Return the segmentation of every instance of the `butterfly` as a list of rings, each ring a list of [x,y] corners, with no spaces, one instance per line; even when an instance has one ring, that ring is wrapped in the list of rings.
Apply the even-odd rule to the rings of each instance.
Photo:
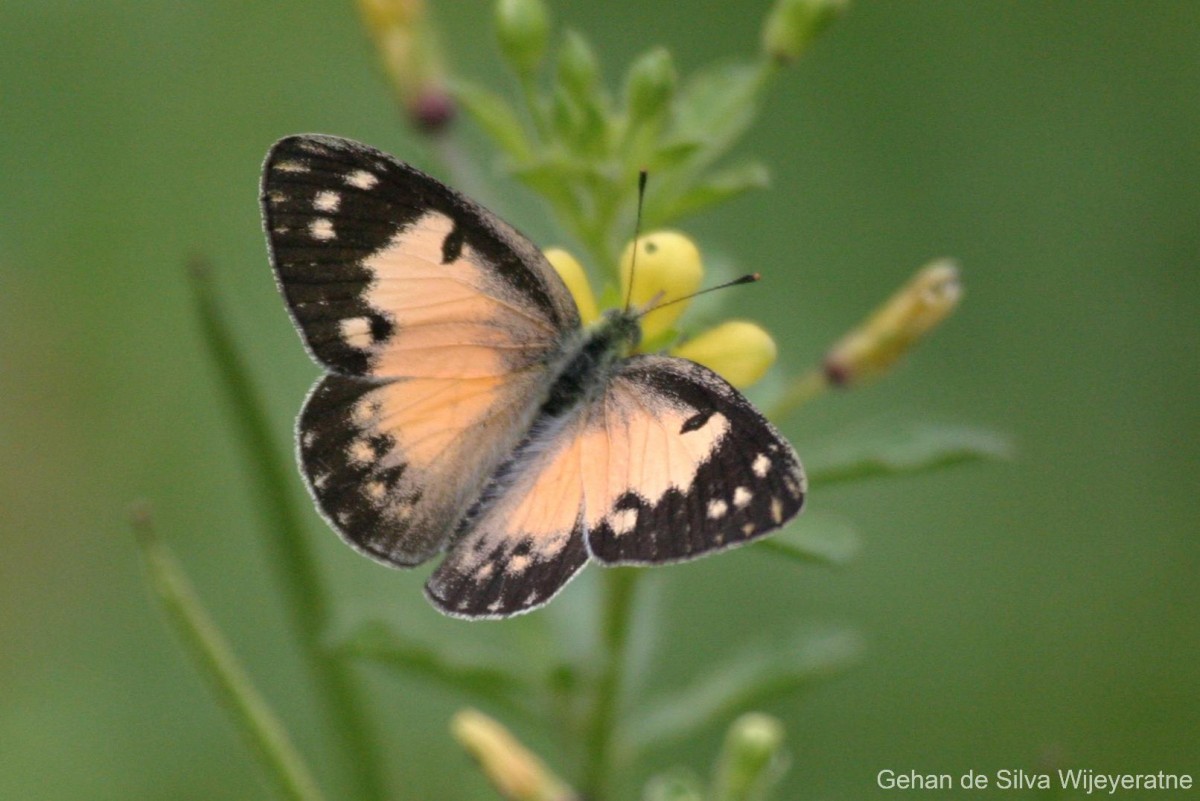
[[[297,422],[298,464],[318,508],[333,529],[353,548],[386,565],[409,568],[446,554],[425,585],[426,596],[444,613],[467,618],[507,617],[545,604],[591,559],[606,565],[650,565],[686,560],[761,538],[799,513],[807,485],[793,447],[741,394],[711,370],[682,358],[634,352],[640,337],[639,310],[612,310],[586,330],[568,288],[538,249],[522,234],[470,199],[405,163],[363,144],[330,136],[302,135],[280,139],[267,154],[260,197],[270,258],[279,289],[306,348],[325,373],[311,389]]]

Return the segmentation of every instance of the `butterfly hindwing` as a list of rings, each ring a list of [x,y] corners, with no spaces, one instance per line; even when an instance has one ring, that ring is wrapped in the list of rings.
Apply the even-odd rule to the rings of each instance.
[[[586,408],[580,407],[534,431],[499,472],[481,502],[479,511],[468,519],[443,562],[427,582],[426,594],[435,605],[451,615],[467,617],[504,617],[538,607],[553,597],[588,560],[584,528],[582,447]]]
[[[600,561],[609,564],[654,564],[684,560],[753,540],[780,528],[801,510],[807,483],[799,460],[790,444],[740,393],[712,371],[687,360],[663,356],[636,356],[625,361],[612,379],[602,400],[591,416],[592,423],[584,445],[584,462],[596,468],[586,473],[585,489],[589,552]]]
[[[321,512],[344,539],[359,550],[385,563],[407,566],[423,563],[443,547],[459,519],[465,515],[494,468],[510,454],[533,416],[527,398],[537,395],[538,373],[528,372],[505,377],[397,379],[380,385],[331,373],[318,381],[305,404],[298,423],[299,455],[302,471]]]
[[[262,206],[273,267],[290,311],[312,355],[327,369],[346,375],[377,378],[500,375],[538,364],[580,323],[576,307],[560,278],[533,244],[484,208],[416,169],[364,145],[332,137],[305,135],[281,139],[270,151],[263,169]]]
[[[623,361],[598,396],[534,431],[499,472],[479,514],[471,519],[426,587],[430,599],[447,613],[470,617],[503,617],[545,604],[592,556],[606,564],[653,564],[685,560],[754,540],[780,528],[800,511],[805,493],[805,477],[791,445],[733,388],[709,369],[685,360],[660,356],[637,356]]]
[[[416,169],[364,145],[332,137],[305,135],[281,139],[266,156],[261,199],[272,264],[287,306],[311,354],[330,373],[316,383],[298,422],[299,457],[305,477],[322,513],[345,540],[372,557],[393,565],[418,565],[440,550],[498,465],[506,459],[532,423],[543,396],[550,366],[579,327],[578,311],[565,285],[533,244],[485,209]]]

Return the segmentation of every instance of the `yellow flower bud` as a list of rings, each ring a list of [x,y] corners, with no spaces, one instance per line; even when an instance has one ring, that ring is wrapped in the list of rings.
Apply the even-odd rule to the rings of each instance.
[[[577,797],[571,789],[549,771],[539,758],[525,748],[497,721],[473,709],[465,709],[458,712],[451,721],[452,734],[462,747],[476,760],[491,783],[502,796],[513,801],[572,801]]]
[[[627,245],[620,259],[620,268],[622,297],[629,296],[633,307],[645,306],[651,303],[668,302],[695,292],[700,286],[703,276],[703,267],[699,250],[691,239],[678,231],[664,230],[640,236],[636,242],[638,250],[635,265],[633,257],[634,242]],[[643,341],[652,341],[672,328],[686,308],[686,303],[678,303],[650,313],[642,319]],[[633,272],[634,291],[629,292],[631,268]]]
[[[544,255],[562,279],[571,293],[579,310],[583,325],[588,325],[596,321],[599,317],[598,307],[583,267],[569,252],[555,247],[545,250]]]
[[[776,343],[762,327],[752,322],[741,320],[730,320],[704,332],[674,348],[671,354],[689,359],[712,369],[736,387],[745,388],[760,380],[774,362],[777,355]]]
[[[824,362],[824,372],[831,385],[845,385],[884,373],[934,327],[948,316],[958,304],[962,291],[957,264],[950,260],[938,260],[924,267],[861,325],[842,338],[828,353]]]

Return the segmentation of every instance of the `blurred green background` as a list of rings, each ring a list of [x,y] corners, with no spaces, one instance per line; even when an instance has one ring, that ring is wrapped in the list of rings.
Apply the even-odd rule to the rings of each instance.
[[[1047,760],[1106,771],[1200,772],[1200,531],[1197,501],[1200,285],[1200,5],[1192,2],[859,2],[779,84],[743,151],[772,166],[774,186],[689,223],[704,247],[769,276],[769,286],[728,293],[729,309],[761,320],[779,336],[784,364],[798,371],[929,257],[952,254],[963,262],[967,295],[958,314],[894,376],[861,391],[821,399],[785,427],[803,456],[857,427],[923,420],[981,424],[1012,436],[1016,459],[813,493],[810,508],[851,517],[864,535],[863,556],[845,571],[801,570],[750,550],[656,572],[663,657],[645,667],[639,682],[669,687],[750,638],[781,637],[807,619],[859,626],[870,648],[860,668],[806,696],[768,707],[786,722],[793,761],[783,798],[871,798],[879,769],[957,772],[1037,767]],[[247,664],[322,774],[332,769],[265,558],[243,464],[195,322],[182,264],[196,253],[208,257],[282,442],[316,369],[300,348],[269,276],[255,200],[260,162],[271,141],[290,132],[321,131],[357,138],[437,170],[437,164],[402,127],[351,3],[7,2],[0,6],[0,655],[0,799],[242,799],[265,794],[237,738],[149,599],[125,520],[133,498],[151,499],[159,525]],[[554,2],[555,19],[591,35],[613,80],[632,56],[654,43],[669,46],[683,70],[753,51],[767,2]],[[453,696],[367,669],[398,798],[492,798],[446,732]],[[420,596],[425,571],[391,573],[350,552],[310,513],[311,536],[346,613],[372,609],[430,640],[508,642],[527,624],[468,624],[440,618]],[[454,68],[502,89],[487,3],[434,3]],[[640,765],[627,778],[628,796],[652,766],[709,764],[721,733],[715,728]],[[498,183],[497,210],[543,243],[556,233],[529,195]],[[559,616],[589,602],[589,584],[568,589]],[[526,728],[520,734],[551,753],[546,735]]]

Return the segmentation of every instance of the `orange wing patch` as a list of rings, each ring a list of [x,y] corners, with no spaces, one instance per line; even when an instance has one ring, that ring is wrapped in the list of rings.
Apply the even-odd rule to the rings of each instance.
[[[386,247],[364,260],[362,267],[373,278],[362,298],[372,312],[343,322],[344,344],[365,352],[373,375],[391,377],[452,377],[471,378],[502,375],[529,366],[555,343],[556,330],[545,321],[521,307],[521,301],[490,275],[487,266],[469,244],[457,240],[454,220],[438,212],[428,212],[395,236]],[[378,340],[371,335],[372,314],[382,316],[386,324],[377,328]]]
[[[639,356],[625,362],[591,412],[583,450],[586,518],[590,554],[607,563],[646,564],[683,560],[752,540],[779,528],[801,510],[805,489],[804,474],[792,447],[741,395],[713,372],[686,360],[657,356]]]

